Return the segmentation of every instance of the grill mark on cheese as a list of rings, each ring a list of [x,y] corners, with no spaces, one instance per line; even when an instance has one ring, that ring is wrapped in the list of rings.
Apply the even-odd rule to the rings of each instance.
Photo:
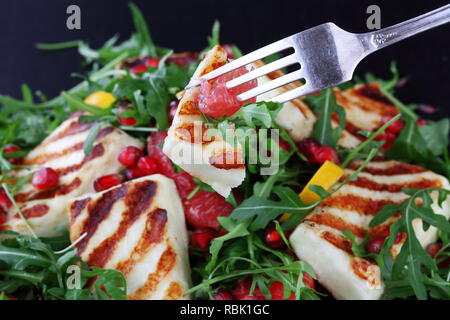
[[[218,61],[222,59],[215,57],[212,63],[206,66],[204,70],[203,69],[199,76],[200,77],[226,64],[226,61]],[[221,47],[219,50],[223,50]]]
[[[346,119],[345,126],[345,130],[350,134],[352,135],[361,141],[363,141],[367,138],[358,133],[358,132],[364,130],[351,122],[350,121],[347,117]],[[339,123],[339,116],[335,113],[334,112],[331,116],[331,119],[337,123]]]
[[[323,201],[322,204],[329,207],[350,211],[354,211],[361,215],[373,216],[379,211],[387,204],[397,204],[399,203],[391,200],[376,200],[365,198],[350,194],[343,194],[339,195],[335,195],[328,198]]]
[[[365,97],[390,106],[394,109],[396,107],[392,104],[390,100],[383,95],[379,88],[379,86],[377,83],[374,83],[370,84],[362,85],[356,88],[352,89],[352,92],[363,97]]]
[[[170,300],[175,300],[180,299],[183,295],[183,291],[184,293],[183,287],[177,282],[172,282],[170,283],[165,295],[165,299]]]
[[[215,139],[215,137],[208,137],[208,128],[203,122],[201,126],[191,123],[187,123],[182,125],[181,125],[175,129],[175,133],[177,137],[184,141],[192,143],[201,144],[207,144],[213,142]]]
[[[75,172],[79,170],[83,167],[83,165],[92,160],[96,158],[100,157],[104,155],[105,150],[102,143],[98,143],[100,144],[95,145],[92,150],[89,156],[84,158],[83,161],[77,164],[68,167],[62,168],[55,170],[60,174],[58,175],[62,176]]]
[[[367,166],[361,171],[364,172],[369,173],[373,175],[400,175],[407,174],[422,173],[428,171],[421,167],[405,163],[396,163],[392,165],[384,168],[379,168]],[[353,163],[348,166],[349,169],[355,170],[359,167],[359,163]]]
[[[87,131],[92,128],[95,124],[94,122],[92,123],[84,123],[77,121],[73,121],[61,132],[53,136],[49,139],[45,141],[45,144],[59,140],[63,138]]]
[[[341,236],[339,236],[333,233],[328,231],[325,231],[321,233],[321,237],[328,242],[339,249],[343,250],[344,251],[351,255],[353,255],[352,248],[352,244],[350,240]]]
[[[181,105],[180,106],[179,114],[182,115],[199,115],[200,113],[197,107],[197,101],[198,97],[196,96],[194,96],[194,101],[190,100],[187,100]]]
[[[388,184],[376,182],[372,180],[365,177],[360,176],[357,180],[348,182],[348,185],[352,185],[366,189],[377,191],[400,192],[404,188],[410,188],[423,189],[428,188],[441,187],[442,183],[438,180],[432,180],[424,178],[421,178],[415,181],[410,181],[402,183],[396,183]],[[344,179],[348,177],[346,174]]]
[[[234,169],[241,169],[245,168],[244,162],[241,153],[236,151],[227,151],[218,155],[212,156],[209,159],[209,163],[213,166],[219,169],[223,169],[227,170]]]
[[[84,224],[80,233],[80,235],[86,232],[87,234],[76,246],[78,250],[79,256],[83,252],[92,236],[94,235],[98,227],[102,221],[108,217],[114,204],[120,199],[124,197],[126,193],[128,185],[124,184],[119,187],[103,193],[98,200],[88,205],[88,213],[89,217]]]
[[[15,197],[16,202],[23,202],[35,200],[42,200],[54,198],[56,196],[60,196],[68,194],[77,188],[81,185],[81,180],[77,177],[67,184],[34,193],[33,191],[17,194]]]
[[[70,212],[72,220],[75,220],[78,216],[84,209],[91,199],[89,197],[83,199],[74,201],[71,205],[69,211],[70,209]]]
[[[348,89],[342,94],[337,94],[336,96],[338,103],[344,106],[344,108],[348,108],[350,105],[358,108],[366,112],[376,113],[381,116],[394,116],[400,112],[381,92],[377,83],[373,83],[366,85],[361,85],[355,88]],[[350,99],[348,96],[352,97],[354,99]]]
[[[132,300],[142,300],[146,298],[149,294],[155,291],[160,283],[161,279],[165,278],[174,267],[177,259],[177,255],[173,248],[169,244],[168,246],[161,256],[158,262],[155,272],[149,274],[146,281],[143,286],[142,286],[132,293],[127,296],[127,299]]]
[[[167,211],[163,209],[157,208],[150,213],[147,218],[146,223],[145,229],[137,244],[133,249],[133,250],[130,254],[128,259],[122,261],[117,264],[116,269],[122,271],[125,275],[129,274],[136,265],[143,259],[144,259],[146,254],[152,249],[154,245],[162,242],[165,234],[167,222]]]
[[[369,269],[370,267],[375,265],[375,264],[365,259],[356,258],[352,259],[351,265],[352,269],[356,275],[360,278],[364,280],[368,280],[371,278],[370,275],[371,273]],[[375,277],[373,277],[371,284],[374,285]]]
[[[52,153],[44,153],[40,154],[33,158],[26,158],[24,162],[25,165],[41,165],[51,160],[55,160],[56,159],[61,158],[69,154],[83,149],[84,145],[84,141],[75,144],[61,151]],[[95,141],[97,141],[111,133],[114,129],[107,127],[100,130],[96,137]]]
[[[313,214],[307,219],[318,224],[325,225],[330,227],[341,231],[344,230],[350,230],[354,234],[359,237],[365,237],[365,229],[361,227],[348,222],[341,218],[329,213],[319,213]]]
[[[118,244],[125,236],[131,225],[143,214],[147,212],[148,208],[152,205],[152,201],[157,189],[157,184],[152,181],[145,181],[132,185],[132,188],[130,188],[124,198],[126,210],[122,215],[123,217],[115,233],[111,236],[103,241],[101,244],[91,251],[87,260],[86,260],[89,265],[96,265],[94,266],[104,267],[105,265],[112,256]]]
[[[49,210],[49,207],[45,204],[38,204],[34,205],[29,208],[22,210],[22,214],[23,214],[25,218],[35,218],[44,216]],[[20,218],[19,214],[17,212],[14,217],[16,218]]]

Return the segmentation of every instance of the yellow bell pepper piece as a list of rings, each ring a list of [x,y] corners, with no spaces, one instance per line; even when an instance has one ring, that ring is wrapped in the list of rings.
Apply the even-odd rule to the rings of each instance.
[[[306,203],[312,203],[320,199],[319,195],[309,189],[309,186],[314,185],[320,186],[326,190],[328,190],[343,176],[344,172],[342,168],[335,164],[327,160],[322,165],[316,172],[304,188],[299,195],[302,201]],[[282,216],[280,220],[283,221],[287,219],[291,214],[287,213]]]
[[[96,91],[88,96],[84,101],[85,103],[96,107],[103,108],[107,108],[111,106],[114,102],[116,99],[111,93],[103,91]]]

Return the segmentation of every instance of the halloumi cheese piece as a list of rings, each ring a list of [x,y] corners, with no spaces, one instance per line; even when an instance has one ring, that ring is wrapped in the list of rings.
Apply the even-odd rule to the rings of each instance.
[[[295,230],[290,237],[290,241],[298,257],[312,266],[318,277],[318,281],[328,289],[335,298],[353,300],[374,300],[380,298],[384,290],[379,268],[375,263],[368,260],[356,257],[352,253],[350,240],[342,234],[341,230],[351,230],[360,242],[368,230],[372,238],[389,227],[399,217],[393,217],[383,224],[370,229],[369,224],[375,214],[387,204],[400,203],[409,197],[400,190],[406,187],[419,189],[437,187],[449,189],[450,185],[446,178],[420,167],[395,161],[375,161],[370,163],[358,176],[357,180],[349,182],[334,194],[317,206]],[[427,231],[423,231],[421,219],[415,219],[413,223],[414,229],[420,242],[424,247],[437,240],[437,229],[431,226]],[[442,209],[437,203],[437,194],[431,194],[434,201],[432,207],[435,213],[450,218],[450,203],[448,198],[443,204]],[[345,171],[344,179],[355,171],[361,162],[357,161],[351,164]],[[400,248],[406,237],[405,235],[398,245],[394,246],[395,252],[390,251],[395,257],[399,252]]]
[[[226,198],[230,194],[231,188],[239,186],[245,178],[245,168],[242,147],[237,143],[233,146],[221,138],[220,134],[214,134],[204,125],[201,114],[197,106],[199,88],[195,87],[185,91],[183,96],[179,103],[177,111],[164,143],[163,152],[176,164],[193,176],[208,184],[217,192]],[[192,77],[195,79],[225,64],[227,60],[227,53],[221,46],[214,46],[205,56]]]
[[[125,146],[135,146],[143,149],[143,143],[118,129],[107,127],[101,128],[97,136],[90,155],[86,157],[83,150],[84,143],[90,129],[95,123],[83,123],[78,121],[79,113],[75,113],[25,157],[23,164],[29,166],[52,168],[59,173],[60,183],[58,187],[42,191],[36,190],[31,183],[25,185],[15,197],[20,209],[37,235],[44,237],[57,235],[60,227],[64,228],[68,227],[67,206],[71,199],[87,192],[93,192],[93,181],[98,177],[108,174],[117,173],[124,168],[117,159],[119,153]],[[11,208],[8,213],[8,221],[1,229],[9,229],[21,233],[29,233],[15,209]],[[18,177],[28,175],[30,171],[23,169],[15,171],[13,175]]]
[[[175,184],[172,180],[159,174],[155,174],[127,182],[99,193],[85,195],[73,201],[70,205],[70,234],[72,243],[81,238],[75,247],[79,256],[90,265],[119,270],[124,273],[127,281],[127,299],[140,300],[153,300],[190,298],[183,295],[191,285],[188,255],[188,238],[183,209]]]

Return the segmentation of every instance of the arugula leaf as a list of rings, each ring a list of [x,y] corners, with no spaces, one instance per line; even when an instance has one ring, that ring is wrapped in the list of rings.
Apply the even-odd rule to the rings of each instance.
[[[210,261],[205,268],[206,271],[211,272],[216,265],[219,253],[225,241],[245,236],[249,234],[247,229],[250,221],[249,220],[240,222],[241,223],[236,223],[229,218],[223,217],[219,217],[218,220],[222,225],[226,225],[226,228],[229,232],[223,236],[213,239],[209,250],[211,255]]]
[[[84,148],[83,148],[85,156],[89,156],[91,152],[97,136],[99,131],[103,124],[104,123],[96,123],[90,130],[88,134],[84,143]]]
[[[427,124],[419,128],[420,133],[423,138],[427,143],[428,148],[433,155],[437,156],[442,155],[444,151],[448,148],[449,141],[448,136],[449,138],[450,120],[448,119],[442,119],[436,122],[431,121],[427,121]]]
[[[276,186],[274,191],[280,199],[280,201],[275,201],[262,198],[257,196],[253,196],[243,201],[241,205],[234,209],[230,216],[232,218],[239,222],[252,218],[255,218],[250,225],[250,230],[254,231],[265,228],[269,223],[283,213],[289,213],[294,214],[302,218],[313,208],[319,203],[305,204],[294,191],[288,187]]]
[[[215,46],[220,44],[219,36],[220,34],[220,22],[217,20],[215,20],[213,24],[211,36],[208,36],[209,49]]]
[[[444,120],[436,123],[430,122],[427,128],[419,128],[415,120],[411,118],[406,118],[404,127],[395,141],[392,147],[386,152],[386,156],[391,159],[400,160],[411,162],[412,161],[419,165],[423,166],[432,170],[450,177],[450,162],[446,159],[445,161],[439,156],[447,152],[448,139],[444,137],[448,132],[448,121]],[[436,135],[441,138],[438,142],[435,138],[431,138],[431,134]],[[430,139],[434,143],[429,143]]]
[[[323,90],[318,94],[306,97],[306,102],[313,108],[314,112],[318,117],[318,121],[314,125],[312,137],[314,137],[320,144],[335,147],[345,127],[345,112],[343,108],[336,103],[336,99],[332,88]],[[331,118],[333,113],[337,113],[339,120],[339,125],[333,130],[332,125]]]
[[[0,242],[0,291],[5,293],[12,294],[20,299],[23,292],[32,292],[35,298],[75,300],[94,299],[125,299],[126,293],[126,285],[124,276],[120,271],[108,270],[96,267],[90,267],[78,258],[74,249],[64,250],[57,252],[55,248],[67,247],[70,243],[68,232],[64,232],[60,237],[50,238],[34,238],[9,231],[2,233],[15,237],[6,239]],[[65,272],[70,265],[81,267],[81,278],[80,289],[69,289],[67,285],[69,275]],[[85,287],[89,279],[93,280],[93,292]]]
[[[420,300],[427,299],[427,286],[436,287],[450,293],[448,283],[443,286],[440,282],[430,281],[438,270],[436,263],[421,245],[417,238],[413,226],[414,219],[423,219],[425,228],[428,225],[432,225],[446,233],[450,233],[450,223],[446,218],[441,215],[435,214],[431,208],[433,201],[430,195],[431,192],[437,193],[439,199],[438,204],[442,207],[442,201],[450,194],[449,190],[437,188],[429,188],[427,189],[403,189],[403,192],[411,196],[406,200],[398,205],[391,204],[384,207],[370,222],[369,227],[373,227],[382,223],[397,213],[402,212],[400,218],[393,223],[390,228],[390,236],[387,237],[381,251],[377,257],[377,261],[380,266],[384,280],[389,291],[391,287],[397,287],[399,281],[403,281],[403,287],[407,286],[411,287],[414,294]],[[390,249],[394,242],[398,232],[404,232],[408,235],[405,242],[402,246],[399,254],[393,262]],[[401,290],[398,294],[405,294],[405,290]],[[419,200],[421,201],[421,206],[417,205]],[[396,295],[391,292],[387,295]]]
[[[164,131],[168,126],[168,114],[167,110],[170,102],[170,98],[166,88],[164,82],[158,79],[149,79],[150,88],[146,95],[146,100],[149,112],[151,116],[155,118],[159,129]]]
[[[141,49],[140,55],[145,56],[148,55],[152,57],[157,57],[157,49],[152,39],[145,20],[144,16],[140,10],[134,3],[130,2],[129,5],[133,19],[135,27],[137,31],[137,37],[139,45]]]

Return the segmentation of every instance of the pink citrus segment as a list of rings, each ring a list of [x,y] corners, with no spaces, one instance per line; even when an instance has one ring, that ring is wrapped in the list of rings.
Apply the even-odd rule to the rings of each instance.
[[[243,104],[251,102],[256,102],[256,98],[250,99],[241,103],[237,98],[238,95],[251,89],[257,87],[257,80],[248,81],[239,86],[229,89],[225,86],[227,82],[248,72],[248,71],[244,66],[235,70],[225,74],[212,81],[202,81],[200,88],[199,101],[198,106],[201,112],[212,117],[217,118],[224,116],[230,116],[237,112]]]

